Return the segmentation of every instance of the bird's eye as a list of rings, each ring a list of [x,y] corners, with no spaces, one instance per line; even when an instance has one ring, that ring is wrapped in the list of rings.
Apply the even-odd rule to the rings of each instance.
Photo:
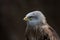
[[[30,15],[29,20],[31,20],[35,17],[33,16],[31,16]]]
[[[34,18],[34,16],[30,16],[29,18]]]

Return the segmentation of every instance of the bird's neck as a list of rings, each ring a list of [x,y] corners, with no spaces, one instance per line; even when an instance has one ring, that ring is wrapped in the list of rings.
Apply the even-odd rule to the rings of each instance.
[[[33,30],[42,29],[42,30],[47,27],[47,23],[43,24],[45,23],[41,23],[39,24],[34,26],[28,25],[27,26],[29,30]]]

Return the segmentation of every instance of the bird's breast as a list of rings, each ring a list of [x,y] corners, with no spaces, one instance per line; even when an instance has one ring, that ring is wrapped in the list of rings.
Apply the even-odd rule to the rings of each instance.
[[[41,29],[39,28],[35,29],[37,28],[33,29],[28,29],[27,31],[27,35],[29,39],[33,40],[37,40],[42,39],[42,38],[44,34],[43,35],[44,31]],[[42,31],[41,32],[41,30],[42,30]]]

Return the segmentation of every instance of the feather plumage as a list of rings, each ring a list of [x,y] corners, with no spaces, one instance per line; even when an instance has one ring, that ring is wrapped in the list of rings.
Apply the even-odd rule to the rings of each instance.
[[[31,25],[29,21],[27,22],[27,27],[25,32],[25,36],[26,37],[25,40],[60,40],[56,32],[55,31],[52,27],[50,27],[47,23],[44,15],[39,11],[36,12],[35,10],[34,12],[28,13],[28,16],[27,17],[29,17],[32,16],[32,14],[34,14],[34,16],[36,16],[39,17],[40,19],[34,19],[35,21],[37,21],[37,23],[36,22],[32,22]],[[33,17],[32,20],[30,20],[30,21],[33,21]],[[37,14],[40,16],[37,16]],[[40,14],[42,14],[41,16]],[[40,20],[39,22],[38,20]],[[41,13],[39,14],[39,13]],[[36,14],[36,15],[35,15]],[[29,23],[28,23],[29,22]],[[33,24],[32,24],[33,23]],[[34,25],[33,24],[34,24]],[[32,26],[33,25],[33,26]]]

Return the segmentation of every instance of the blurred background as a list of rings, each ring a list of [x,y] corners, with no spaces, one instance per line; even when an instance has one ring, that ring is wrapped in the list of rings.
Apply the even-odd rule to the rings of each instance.
[[[24,40],[24,31],[25,33],[26,24],[23,20],[23,17],[29,12],[36,10],[42,11],[45,16],[46,16],[48,24],[54,28],[59,36],[60,36],[60,30],[59,32],[60,28],[60,4],[59,0],[0,0],[0,24],[1,30],[1,34],[0,34],[2,38],[0,39],[3,40]]]

